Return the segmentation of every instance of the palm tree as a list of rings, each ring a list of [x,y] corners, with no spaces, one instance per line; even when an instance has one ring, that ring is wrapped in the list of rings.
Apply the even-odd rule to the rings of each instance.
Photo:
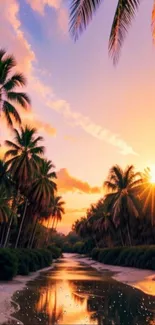
[[[150,168],[146,168],[142,174],[142,183],[140,187],[139,188],[138,194],[140,199],[142,203],[144,216],[151,219],[151,223],[153,227],[155,223],[155,183],[152,183],[151,178],[151,172]]]
[[[9,220],[11,214],[10,201],[10,195],[9,197],[8,192],[4,187],[0,187],[0,217],[1,235],[0,246],[2,246],[3,245],[4,237],[6,229],[6,226]]]
[[[11,194],[13,185],[13,182],[10,174],[8,170],[6,162],[4,160],[0,159],[0,189],[4,189],[8,194]]]
[[[66,202],[62,201],[62,197],[60,196],[54,196],[53,198],[52,196],[51,207],[51,212],[49,214],[49,222],[52,216],[53,221],[53,225],[52,225],[51,229],[47,226],[48,233],[46,243],[48,243],[49,239],[49,238],[51,231],[56,230],[57,224],[59,222],[61,222],[62,218],[62,214],[66,213],[65,212],[64,207],[63,207],[65,203]]]
[[[0,224],[5,223],[7,223],[9,219],[10,213],[11,211],[9,202],[10,198],[9,196],[8,198],[6,191],[2,190],[1,188],[0,190]]]
[[[118,165],[114,165],[110,170],[107,181],[104,182],[104,186],[108,191],[107,195],[106,193],[105,204],[107,199],[108,203],[109,211],[112,214],[115,225],[120,227],[122,233],[122,227],[126,227],[130,246],[132,243],[130,231],[130,217],[133,216],[138,217],[140,212],[140,203],[138,198],[135,192],[135,188],[142,184],[141,174],[134,171],[134,166],[129,166],[123,171]],[[123,238],[122,234],[121,235]]]
[[[44,209],[49,206],[50,206],[51,200],[51,199],[54,195],[54,191],[56,191],[57,187],[55,181],[54,183],[53,179],[56,179],[56,174],[53,170],[54,166],[52,162],[49,160],[45,159],[41,159],[39,166],[39,170],[37,171],[34,179],[32,185],[30,193],[31,200],[37,204],[38,208],[43,210]]]
[[[63,207],[65,203],[66,202],[62,201],[62,197],[60,196],[54,196],[52,200],[52,216],[54,221],[53,225],[53,229],[54,227],[56,230],[57,223],[61,221],[62,219],[62,214],[66,213],[65,212],[64,207]],[[55,223],[56,221],[56,225]]]
[[[116,63],[119,57],[120,51],[126,35],[129,28],[133,20],[141,2],[140,0],[117,0],[117,5],[111,29],[109,41],[109,52],[113,59],[114,63]],[[95,14],[102,1],[100,0],[72,0],[70,8],[70,31],[73,38],[77,40],[79,36],[82,32],[87,26],[92,19],[94,14]],[[153,40],[155,40],[155,1],[153,5],[152,16],[152,32]]]
[[[54,194],[57,189],[56,183],[52,180],[56,178],[56,174],[53,170],[54,166],[52,162],[51,161],[46,159],[42,159],[39,165],[39,169],[36,173],[33,181],[29,195],[31,203],[35,206],[35,212],[36,218],[34,226],[29,242],[28,246],[29,245],[31,248],[34,240],[37,223],[41,214],[49,207],[50,207],[51,201],[54,196]]]
[[[31,128],[27,126],[20,128],[20,132],[16,129],[13,130],[15,137],[13,142],[8,140],[4,142],[9,148],[5,155],[6,163],[11,174],[16,183],[17,187],[16,196],[18,197],[17,193],[20,191],[26,195],[25,191],[27,191],[38,168],[41,157],[44,152],[45,147],[37,144],[44,139],[40,136],[37,136],[37,132],[35,128]],[[22,219],[20,225],[15,247],[17,247],[26,213],[28,202],[28,198],[26,198],[24,211]],[[9,235],[13,219],[13,213],[12,215],[7,232],[6,239],[7,244],[7,238]]]
[[[17,121],[15,122],[21,123],[21,119],[19,114],[18,111],[15,106],[17,105],[23,107],[25,110],[30,104],[30,99],[26,93],[17,91],[19,90],[17,89],[26,85],[26,80],[23,74],[19,73],[14,73],[14,68],[16,67],[16,63],[15,59],[13,55],[10,56],[6,54],[5,50],[0,49],[0,54],[0,114],[3,112],[8,123],[11,127],[13,126],[13,122],[12,117]]]

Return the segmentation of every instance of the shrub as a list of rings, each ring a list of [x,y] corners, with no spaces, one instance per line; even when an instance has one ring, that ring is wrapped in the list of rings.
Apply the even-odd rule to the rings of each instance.
[[[155,246],[139,246],[135,247],[117,247],[109,249],[110,248],[102,249],[93,249],[92,253],[91,254],[92,258],[97,260],[100,262],[107,264],[115,265],[132,267],[144,269],[148,269],[155,270]]]
[[[14,276],[18,274],[21,275],[27,275],[30,273],[51,265],[52,261],[52,254],[50,250],[46,249],[35,249],[37,250],[31,249],[0,249],[0,280],[11,280]]]
[[[55,259],[59,258],[61,255],[61,249],[55,246],[48,246],[48,250],[52,253],[52,257]]]
[[[82,242],[76,242],[74,246],[73,247],[73,252],[76,253],[83,254],[84,252],[84,243]]]
[[[99,248],[94,248],[91,253],[91,257],[95,260],[98,260],[98,257],[100,250]]]
[[[10,280],[17,274],[18,266],[18,260],[16,256],[11,250],[7,249],[0,249],[0,280]]]

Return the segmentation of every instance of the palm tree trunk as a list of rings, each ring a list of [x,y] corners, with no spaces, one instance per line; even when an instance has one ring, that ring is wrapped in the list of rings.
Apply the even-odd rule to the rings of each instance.
[[[6,234],[5,240],[4,241],[3,248],[5,248],[7,246],[8,240],[10,233],[11,228],[13,220],[13,212],[10,218],[9,225],[8,223],[8,228]]]
[[[132,246],[132,242],[130,230],[129,223],[127,220],[127,232],[129,241],[129,245]]]
[[[0,247],[3,247],[3,243],[5,235],[6,228],[6,224],[5,222],[2,226],[1,236]]]
[[[123,238],[123,235],[121,227],[120,229],[120,235],[122,246],[126,246],[125,245]]]
[[[35,226],[34,227],[31,240],[30,244],[30,248],[32,248],[34,241],[37,227],[37,223],[38,221],[36,217],[36,219]]]
[[[30,248],[31,248],[32,238],[33,240],[35,230],[37,225],[38,220],[37,216],[36,216],[33,229],[30,235],[27,247]]]
[[[26,199],[24,210],[22,219],[20,225],[19,229],[18,234],[15,245],[15,248],[17,248],[21,233],[21,232],[25,218],[28,204],[28,199]]]
[[[15,208],[18,201],[19,192],[19,188],[18,188],[16,193],[15,194],[14,199],[13,197],[12,210],[10,217],[10,220],[8,226],[8,228],[6,234],[5,240],[3,245],[4,249],[7,245],[10,234],[10,232],[12,224],[14,217]]]
[[[54,217],[52,227],[50,228],[48,234],[46,242],[47,247],[48,245],[51,231],[55,230],[54,229],[55,222],[55,218]]]

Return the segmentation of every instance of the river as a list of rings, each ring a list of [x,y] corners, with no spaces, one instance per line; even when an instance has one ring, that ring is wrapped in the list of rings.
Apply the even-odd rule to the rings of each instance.
[[[155,297],[148,295],[137,289],[116,281],[112,277],[112,272],[105,270],[102,274],[84,263],[84,260],[77,260],[75,255],[66,254],[55,263],[55,267],[49,271],[41,274],[38,278],[28,283],[24,290],[15,293],[13,297],[14,302],[20,306],[20,310],[16,311],[12,316],[20,321],[12,321],[8,324],[18,324],[21,322],[25,325],[47,325],[62,324],[66,325],[71,324],[114,325],[155,325]]]

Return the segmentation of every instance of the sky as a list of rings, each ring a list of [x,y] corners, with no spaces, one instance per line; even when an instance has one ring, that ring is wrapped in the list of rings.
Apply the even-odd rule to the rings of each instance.
[[[66,212],[57,230],[67,233],[76,219],[84,215],[90,204],[97,201],[103,194],[103,183],[112,165],[118,164],[123,168],[130,164],[134,164],[137,170],[143,170],[146,166],[155,165],[155,55],[155,50],[151,37],[151,12],[153,4],[153,0],[143,0],[125,41],[118,64],[114,66],[108,54],[108,39],[117,0],[104,0],[94,18],[87,29],[75,44],[68,33],[68,4],[66,0],[0,0],[0,17],[1,21],[0,34],[0,47],[6,49],[8,53],[13,53],[18,63],[17,69],[26,75],[28,82],[27,89],[32,101],[32,107],[29,112],[20,112],[25,123],[32,124],[38,128],[38,132],[44,136],[47,158],[52,160],[56,167],[58,188],[66,203],[65,208]],[[1,120],[0,137],[2,141],[12,135]]]

